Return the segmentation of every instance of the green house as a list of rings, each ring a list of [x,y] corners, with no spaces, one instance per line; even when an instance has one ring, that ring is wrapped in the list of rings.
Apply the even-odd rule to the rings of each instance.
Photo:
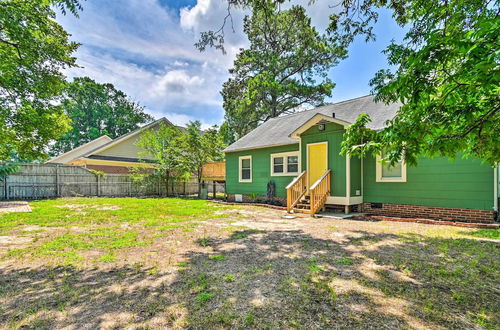
[[[366,96],[269,120],[226,148],[226,188],[228,199],[236,201],[248,201],[272,195],[272,199],[286,205],[290,212],[318,213],[326,207],[340,208],[347,213],[354,210],[368,214],[420,218],[429,218],[490,223],[495,221],[498,209],[499,169],[483,164],[477,159],[458,159],[451,161],[446,158],[420,159],[416,167],[407,166],[403,161],[391,167],[381,163],[379,156],[360,158],[340,155],[341,144],[345,130],[362,113],[370,114],[372,121],[368,127],[375,130],[383,129],[387,120],[393,118],[399,108],[398,104],[389,105],[374,102],[373,96]]]

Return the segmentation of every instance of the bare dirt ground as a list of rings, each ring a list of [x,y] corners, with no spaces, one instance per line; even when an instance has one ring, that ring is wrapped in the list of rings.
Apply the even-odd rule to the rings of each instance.
[[[31,208],[27,202],[0,202],[0,213],[21,212],[31,212]]]
[[[453,227],[408,223],[318,219],[303,217],[284,219],[282,211],[252,207],[238,207],[217,211],[214,218],[208,219],[196,226],[173,228],[165,232],[151,232],[143,224],[120,222],[120,228],[132,228],[150,239],[148,243],[113,250],[112,258],[97,248],[86,249],[76,262],[55,262],[51,257],[19,256],[11,250],[39,245],[39,230],[52,237],[65,233],[78,233],[79,227],[48,227],[25,224],[8,237],[20,238],[0,241],[0,328],[112,329],[117,328],[289,328],[314,329],[393,328],[429,329],[462,328],[499,328],[500,274],[499,240],[491,232]],[[81,212],[82,208],[71,204],[70,212]],[[108,206],[111,213],[120,206]]]

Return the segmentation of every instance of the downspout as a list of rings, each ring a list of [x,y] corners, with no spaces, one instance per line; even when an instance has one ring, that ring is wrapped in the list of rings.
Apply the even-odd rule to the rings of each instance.
[[[361,196],[362,198],[361,203],[362,201],[361,205],[363,205],[364,199],[364,156],[361,156]]]
[[[499,195],[498,197],[499,177],[499,173],[500,167],[497,165],[494,169],[494,204],[495,220],[498,220],[498,201]]]

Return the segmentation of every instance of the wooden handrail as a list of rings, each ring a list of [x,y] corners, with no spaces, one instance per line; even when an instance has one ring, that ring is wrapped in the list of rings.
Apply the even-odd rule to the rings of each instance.
[[[300,200],[303,197],[307,190],[307,185],[306,180],[307,178],[306,171],[303,171],[300,175],[293,180],[286,188],[287,192],[287,212],[291,212],[294,207]]]
[[[310,190],[312,190],[316,188],[327,175],[329,175],[330,171],[331,170],[327,170],[310,188]]]
[[[291,188],[294,184],[306,174],[306,171],[303,171],[300,175],[294,178],[286,187],[286,189],[287,189]]]
[[[327,170],[310,188],[310,213],[313,214],[317,213],[325,204],[328,196],[330,193],[331,171]]]

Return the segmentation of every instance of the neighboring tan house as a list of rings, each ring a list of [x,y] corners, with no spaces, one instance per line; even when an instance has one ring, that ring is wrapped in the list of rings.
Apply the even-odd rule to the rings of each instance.
[[[226,191],[230,200],[243,201],[255,196],[266,196],[269,181],[274,182],[276,198],[287,205],[289,211],[312,213],[319,213],[325,206],[342,207],[347,214],[352,208],[370,214],[394,216],[430,218],[493,223],[498,210],[499,169],[483,164],[477,159],[457,159],[451,162],[446,158],[420,158],[417,167],[407,167],[403,161],[392,167],[382,164],[377,157],[372,156],[361,158],[340,155],[342,141],[345,130],[362,113],[370,114],[372,120],[367,127],[376,130],[384,129],[386,121],[394,117],[400,106],[396,104],[375,103],[373,95],[354,99],[272,119],[264,123],[225,149],[226,161]]]
[[[115,139],[112,139],[107,136],[103,136],[52,159],[46,163],[56,163],[81,166],[106,173],[130,173],[131,168],[138,167],[153,167],[152,161],[148,165],[146,156],[142,156],[144,161],[140,163],[140,152],[144,151],[135,143],[140,139],[141,134],[148,130],[157,128],[161,123],[165,123],[169,125],[174,125],[164,117],[132,132],[126,134]]]

